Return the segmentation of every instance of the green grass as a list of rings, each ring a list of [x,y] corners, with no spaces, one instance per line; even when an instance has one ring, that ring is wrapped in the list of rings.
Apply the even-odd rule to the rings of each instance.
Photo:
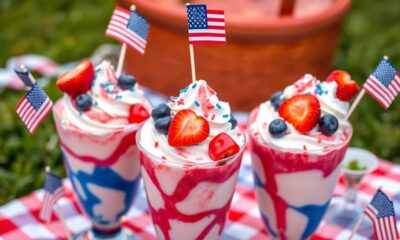
[[[66,1],[58,0],[50,1],[44,0],[24,1],[2,0],[0,4],[0,66],[4,66],[8,57],[30,53],[38,53],[49,57],[60,63],[70,62],[90,56],[100,44],[113,41],[104,37],[104,31],[115,3],[111,0],[98,0],[86,1],[72,0]],[[42,186],[44,178],[43,167],[49,165],[57,175],[65,175],[63,167],[52,117],[47,118],[37,133],[32,138],[15,113],[15,105],[24,93],[7,90],[0,92],[0,205],[15,198],[27,194]],[[384,54],[390,56],[393,63],[400,66],[400,1],[396,0],[355,0],[350,13],[345,20],[340,45],[335,60],[335,67],[348,70],[359,83],[363,82]],[[387,112],[369,96],[365,96],[351,119],[355,132],[351,145],[363,147],[371,150],[381,157],[400,163],[400,100],[396,100]],[[60,93],[52,83],[45,89],[52,99],[60,98]]]

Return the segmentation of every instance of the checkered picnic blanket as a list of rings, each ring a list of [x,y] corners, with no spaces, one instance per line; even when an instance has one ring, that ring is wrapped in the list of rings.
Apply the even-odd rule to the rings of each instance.
[[[21,198],[0,207],[0,240],[31,239],[66,239],[63,227],[53,212],[51,223],[47,224],[39,220],[40,205],[45,191],[41,189]],[[253,240],[270,239],[261,220],[253,188],[253,181],[250,160],[250,153],[246,150],[244,157],[230,211],[226,225],[221,240],[229,240],[248,239]],[[365,177],[360,187],[359,197],[368,202],[379,186],[383,186],[383,190],[394,200],[396,212],[400,213],[400,167],[383,160],[374,172]],[[135,201],[123,224],[130,228],[142,239],[156,239],[142,183]],[[70,181],[65,179],[66,195],[58,202],[70,232],[77,233],[90,228],[90,222],[82,213],[77,205],[77,201],[73,194]],[[352,227],[348,222],[344,221],[334,225],[323,221],[312,239],[347,239]],[[352,239],[371,239],[373,232],[369,229],[361,231]],[[344,191],[344,182],[341,176],[334,195],[342,195]],[[400,215],[398,214],[396,219],[400,219]]]

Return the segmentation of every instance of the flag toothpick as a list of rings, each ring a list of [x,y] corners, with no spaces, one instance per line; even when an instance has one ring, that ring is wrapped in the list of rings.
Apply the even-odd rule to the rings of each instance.
[[[365,215],[372,221],[374,227],[376,239],[380,240],[387,239],[399,239],[399,236],[396,224],[396,217],[394,209],[393,203],[388,197],[381,189],[383,187],[379,187],[377,191],[368,205],[364,209],[360,217],[347,240],[351,240],[360,227]]]
[[[49,166],[46,166],[45,169],[46,174],[45,187],[44,186],[45,192],[44,197],[42,201],[42,205],[40,211],[39,217],[43,220],[47,222],[51,221],[51,215],[54,206],[55,208],[56,214],[60,222],[64,229],[67,239],[71,239],[71,234],[67,226],[61,209],[58,204],[58,200],[62,198],[65,193],[65,190],[63,186],[61,178],[52,174]]]
[[[29,71],[23,64],[17,69],[15,69],[15,72],[24,84],[27,87],[28,91],[24,97],[20,100],[16,107],[16,111],[20,118],[26,126],[31,134],[33,134],[39,125],[46,117],[51,110],[53,105],[52,101],[50,99],[44,91],[39,85]]]
[[[135,5],[131,5],[130,10],[125,9],[120,7],[115,8],[105,34],[107,36],[115,39],[122,43],[122,44],[117,66],[116,75],[118,77],[121,75],[125,60],[127,48],[129,46],[136,50],[138,52],[143,55],[147,44],[147,38],[149,29],[149,25],[147,21],[144,17],[137,13]]]
[[[224,11],[220,10],[213,10],[207,9],[206,4],[192,5],[188,3],[186,5],[187,12],[188,28],[189,42],[190,58],[192,77],[192,82],[196,82],[196,75],[194,53],[194,44],[226,44],[225,22],[225,18]]]
[[[391,104],[394,100],[398,94],[400,90],[400,74],[396,68],[389,62],[389,58],[385,55],[383,58],[364,84],[361,91],[351,106],[344,120],[348,120],[355,109],[365,94],[368,93],[372,97],[386,109],[388,109]]]

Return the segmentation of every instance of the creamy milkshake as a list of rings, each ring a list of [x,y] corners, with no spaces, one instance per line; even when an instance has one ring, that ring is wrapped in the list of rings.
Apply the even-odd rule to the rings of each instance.
[[[344,119],[349,107],[348,101],[358,92],[359,88],[346,72],[340,71],[334,71],[326,81],[321,82],[311,75],[307,74],[290,86],[272,96],[270,100],[260,104],[250,115],[249,128],[256,193],[262,218],[271,236],[275,238],[286,239],[307,239],[312,235],[318,226],[329,204],[341,167],[341,163],[352,135],[352,129],[350,123]]]
[[[147,120],[138,132],[137,137],[137,142],[140,151],[141,169],[150,210],[157,235],[159,239],[170,239],[174,240],[187,239],[219,239],[222,232],[233,195],[245,143],[245,136],[237,126],[237,122],[231,114],[229,104],[219,100],[215,91],[207,85],[205,81],[199,80],[182,89],[178,97],[171,97],[167,104],[161,104],[153,110],[151,119]]]
[[[136,193],[140,177],[140,170],[135,135],[140,123],[150,116],[151,104],[143,97],[143,93],[133,77],[129,76],[116,77],[112,66],[107,62],[102,63],[94,69],[90,62],[86,61],[82,63],[75,69],[61,76],[57,83],[58,87],[66,94],[54,105],[53,112],[65,165],[68,175],[71,180],[75,194],[81,207],[93,224],[92,235],[96,237],[107,238],[119,237],[121,226],[120,219],[129,209]]]

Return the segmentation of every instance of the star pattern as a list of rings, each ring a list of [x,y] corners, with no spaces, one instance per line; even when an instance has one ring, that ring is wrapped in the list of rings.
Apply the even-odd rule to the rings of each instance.
[[[395,76],[396,76],[397,72],[396,68],[391,65],[388,61],[384,60],[382,60],[378,67],[375,70],[372,75],[377,79],[385,86],[388,88]]]
[[[47,96],[42,89],[36,82],[35,84],[32,89],[33,90],[30,90],[26,96],[27,100],[31,103],[32,107],[36,110],[38,110],[46,100],[47,98]]]
[[[206,5],[192,5],[187,6],[188,21],[188,25],[189,29],[207,29],[208,25],[207,20],[207,12]]]
[[[134,11],[133,12],[132,10],[131,15],[128,21],[127,28],[132,31],[139,35],[142,38],[146,40],[148,35],[149,25],[147,21],[141,16]]]

